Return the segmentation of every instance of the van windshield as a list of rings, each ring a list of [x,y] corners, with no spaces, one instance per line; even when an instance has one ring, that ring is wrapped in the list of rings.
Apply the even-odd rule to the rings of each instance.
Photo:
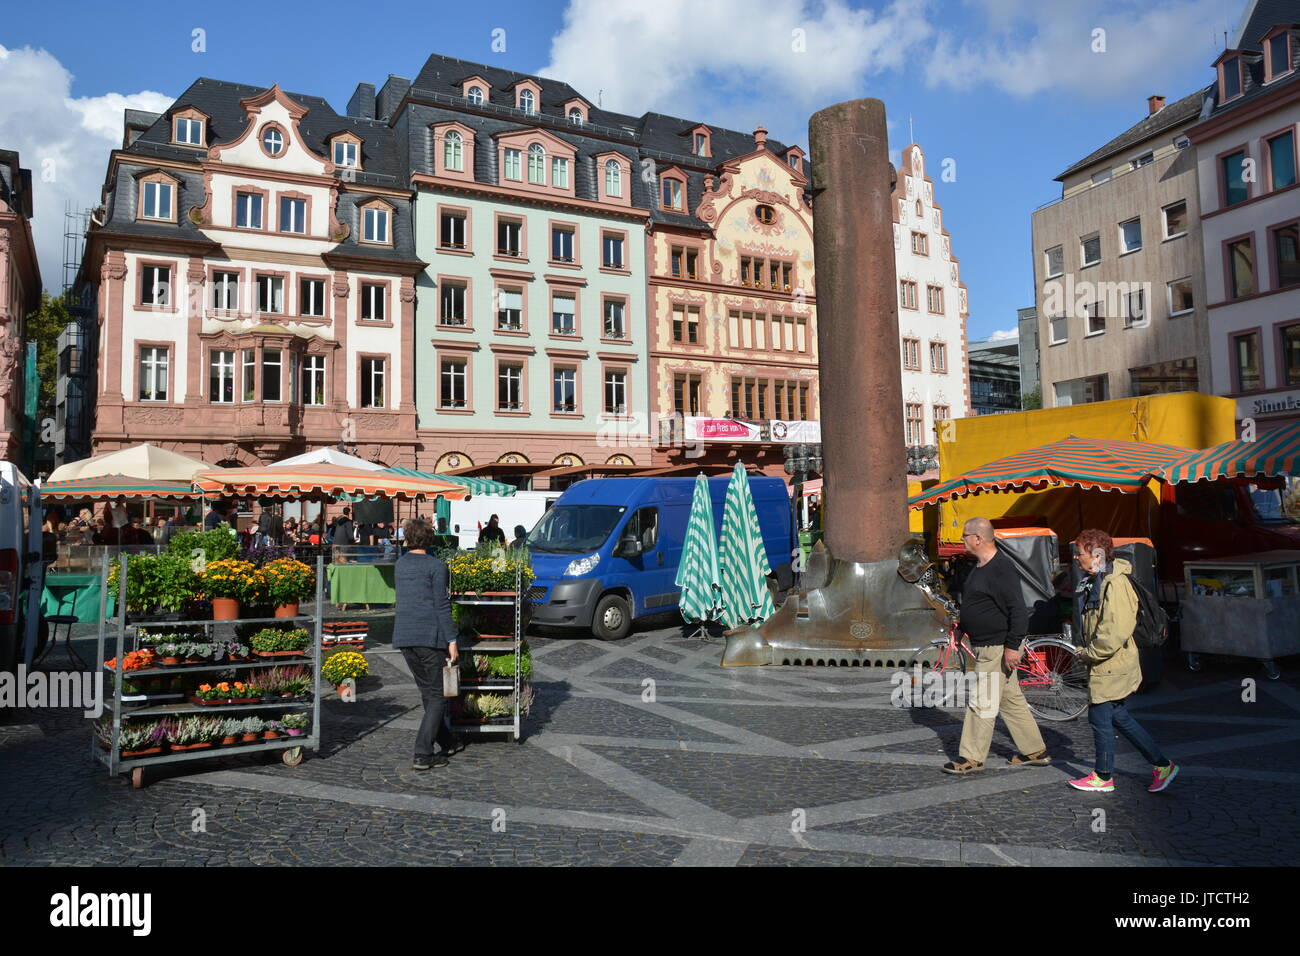
[[[1260,524],[1270,524],[1289,525],[1296,523],[1286,514],[1280,489],[1266,489],[1252,483],[1248,487],[1251,503]]]
[[[597,549],[605,542],[625,511],[625,507],[608,505],[584,505],[580,506],[556,506],[549,509],[527,538],[529,550],[537,552],[572,553],[589,552]]]

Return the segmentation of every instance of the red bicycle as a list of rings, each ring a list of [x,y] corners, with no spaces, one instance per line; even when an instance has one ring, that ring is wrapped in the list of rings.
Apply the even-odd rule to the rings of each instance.
[[[1043,720],[1064,721],[1079,717],[1088,707],[1088,670],[1076,646],[1062,635],[1027,636],[1021,647],[1021,658],[1017,668],[1020,686],[1032,713]],[[919,681],[921,693],[913,697],[922,701],[922,706],[948,706],[964,683],[965,673],[974,671],[975,653],[953,624],[946,638],[941,637],[916,650],[906,666],[915,692]],[[939,677],[925,680],[928,673]]]

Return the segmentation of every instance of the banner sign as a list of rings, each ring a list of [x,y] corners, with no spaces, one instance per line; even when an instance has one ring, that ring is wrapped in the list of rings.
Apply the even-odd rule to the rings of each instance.
[[[761,424],[729,419],[717,419],[698,417],[685,417],[685,440],[702,442],[799,443],[821,443],[820,422],[772,420]]]
[[[1295,390],[1237,398],[1237,419],[1253,418],[1300,413],[1300,390]]]

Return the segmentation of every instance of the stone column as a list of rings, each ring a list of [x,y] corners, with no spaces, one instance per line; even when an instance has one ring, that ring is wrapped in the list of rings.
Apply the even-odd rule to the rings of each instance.
[[[895,558],[908,537],[906,502],[906,465],[902,416],[897,295],[891,208],[891,179],[884,103],[864,98],[822,109],[809,120],[810,144],[816,187],[814,244],[817,273],[817,336],[820,367],[822,438],[828,499],[842,504],[829,513],[825,536],[830,553],[841,560],[868,562]]]

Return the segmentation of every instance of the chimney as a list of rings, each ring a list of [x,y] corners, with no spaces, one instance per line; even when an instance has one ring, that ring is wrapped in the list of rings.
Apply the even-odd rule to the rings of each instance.
[[[1166,97],[1162,95],[1153,95],[1148,97],[1149,115],[1154,115],[1162,109],[1163,109],[1166,103]]]
[[[761,148],[764,146],[768,130],[760,126],[753,131],[756,147]]]
[[[375,120],[388,120],[393,116],[402,100],[409,91],[412,84],[411,80],[390,74],[387,80],[379,91]]]
[[[352,117],[368,119],[375,119],[375,109],[376,101],[375,88],[372,83],[359,83],[347,105],[347,115]]]

